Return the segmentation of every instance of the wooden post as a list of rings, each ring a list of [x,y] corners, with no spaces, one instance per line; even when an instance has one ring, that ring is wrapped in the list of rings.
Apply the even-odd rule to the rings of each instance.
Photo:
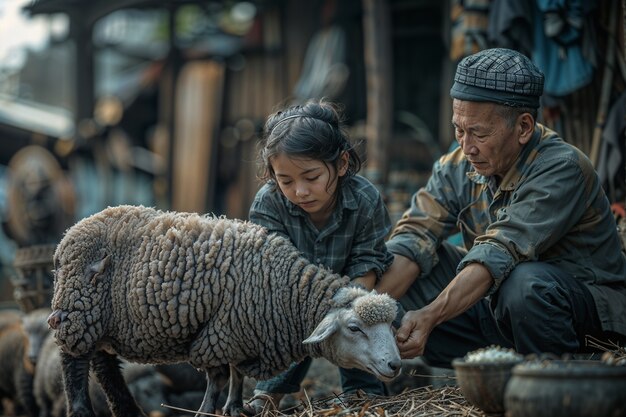
[[[178,9],[177,5],[170,4],[168,7],[168,36],[169,46],[164,75],[161,81],[161,97],[159,105],[160,123],[162,123],[167,136],[167,148],[168,146],[166,178],[164,182],[166,188],[164,194],[167,205],[167,209],[173,207],[174,195],[173,187],[174,183],[174,161],[176,149],[175,120],[175,102],[177,94],[177,82],[180,71],[182,65],[180,53],[176,45],[175,22]]]
[[[617,9],[618,4],[617,0],[612,0],[610,9],[608,34],[607,35],[607,46],[605,56],[605,65],[602,82],[602,87],[600,93],[600,98],[596,121],[596,125],[593,134],[590,154],[589,156],[594,166],[597,168],[599,161],[598,161],[603,129],[604,129],[607,114],[609,109],[611,92],[613,81],[613,69],[616,59],[617,47],[617,13],[613,12]]]
[[[622,52],[622,56],[626,57],[626,0],[622,0],[622,30],[623,40],[622,38],[623,44],[622,43],[623,48]]]
[[[78,127],[81,121],[93,118],[94,102],[94,62],[92,36],[93,24],[84,21],[79,11],[72,9],[70,13],[70,24],[73,38],[76,43],[75,78],[76,76],[75,89],[75,102],[76,108],[75,119],[76,127]]]
[[[391,16],[388,2],[384,0],[363,0],[363,22],[365,71],[367,90],[366,151],[365,175],[378,187],[386,183],[388,146],[392,136],[393,122],[392,67]]]

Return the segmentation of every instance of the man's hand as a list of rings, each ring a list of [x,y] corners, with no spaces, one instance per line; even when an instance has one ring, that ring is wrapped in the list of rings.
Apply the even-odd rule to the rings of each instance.
[[[401,326],[396,333],[396,341],[402,358],[406,359],[410,359],[418,356],[423,355],[428,337],[435,326],[426,309],[421,309],[407,312],[403,318]]]
[[[436,326],[461,314],[482,298],[494,281],[487,268],[477,263],[472,263],[464,268],[437,297],[434,301],[421,309],[407,312],[402,320],[402,323],[396,334],[396,340],[402,358],[412,358],[416,356],[423,355],[428,337]]]

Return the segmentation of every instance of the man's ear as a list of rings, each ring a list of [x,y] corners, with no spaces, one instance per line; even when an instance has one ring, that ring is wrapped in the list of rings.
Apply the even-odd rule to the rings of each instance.
[[[309,337],[303,341],[304,344],[308,344],[317,343],[321,342],[326,339],[338,330],[339,326],[337,318],[335,314],[331,313],[324,318]]]
[[[528,143],[532,137],[533,133],[534,133],[535,121],[533,117],[530,113],[524,113],[519,116],[518,121],[516,128],[519,134],[518,138],[520,144],[524,145]]]

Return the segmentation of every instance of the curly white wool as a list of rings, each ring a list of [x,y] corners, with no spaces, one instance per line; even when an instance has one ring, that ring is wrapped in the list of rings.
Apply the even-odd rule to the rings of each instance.
[[[518,361],[523,359],[523,356],[512,349],[509,349],[494,345],[484,348],[482,348],[468,353],[464,358],[466,362],[478,363],[493,362],[505,362]]]
[[[396,317],[397,311],[397,306],[395,301],[391,298],[382,294],[369,294],[355,300],[353,306],[355,311],[367,326],[385,322],[391,322]]]

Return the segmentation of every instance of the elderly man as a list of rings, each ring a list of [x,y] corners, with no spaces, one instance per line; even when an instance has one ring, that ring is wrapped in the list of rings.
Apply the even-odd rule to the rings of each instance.
[[[513,50],[489,49],[467,57],[459,63],[450,95],[453,99],[453,124],[459,147],[436,162],[428,184],[414,195],[410,207],[398,222],[387,244],[395,256],[394,262],[376,288],[397,298],[407,311],[396,335],[402,356],[406,358],[422,355],[432,366],[449,366],[452,359],[475,349],[493,344],[516,349],[519,353],[573,353],[584,349],[585,335],[625,337],[626,333],[626,260],[606,196],[590,161],[581,151],[563,141],[556,133],[536,122],[544,76],[528,58]],[[461,229],[465,248],[451,245],[444,239]]]

